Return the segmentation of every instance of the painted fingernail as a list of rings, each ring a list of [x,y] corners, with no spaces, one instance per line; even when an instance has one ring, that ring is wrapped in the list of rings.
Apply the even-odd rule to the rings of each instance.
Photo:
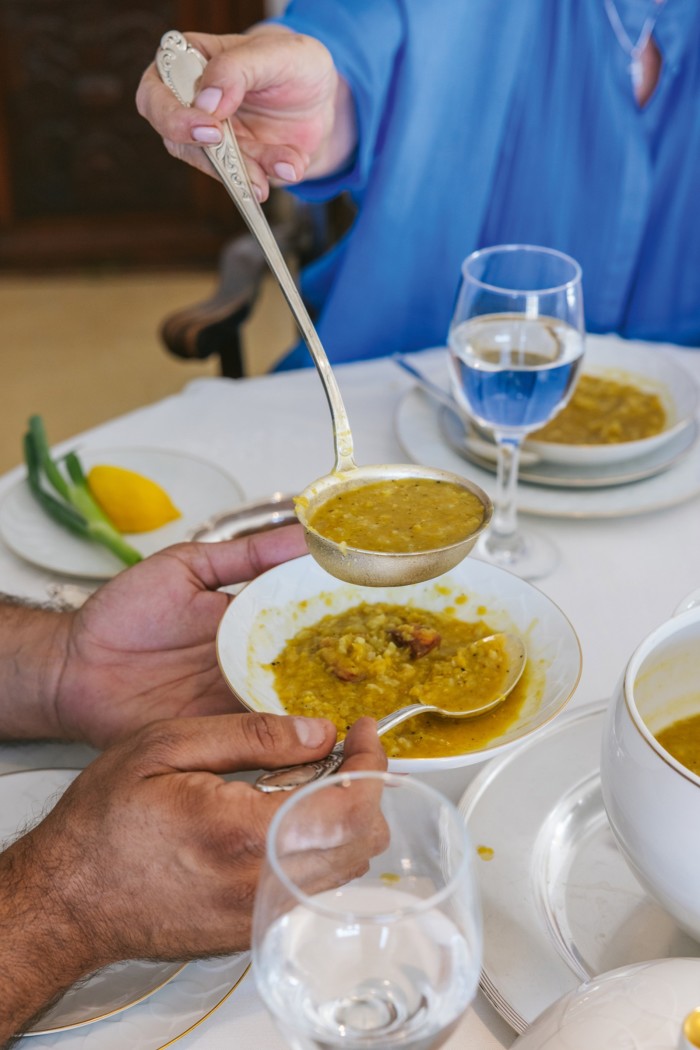
[[[263,198],[263,192],[259,186],[253,184],[252,186],[253,192],[258,202],[262,202]]]
[[[298,739],[301,744],[310,748],[316,748],[322,744],[326,738],[327,731],[325,722],[317,719],[307,718],[294,718],[295,729]]]
[[[211,114],[215,112],[221,100],[223,94],[222,90],[216,87],[207,87],[200,92],[196,97],[193,104],[195,107]]]
[[[290,164],[283,162],[274,165],[274,173],[282,180],[288,182],[297,182],[297,176],[294,167]]]
[[[191,129],[192,138],[197,142],[211,144],[219,144],[222,140],[222,134],[218,128],[209,126],[196,126]]]

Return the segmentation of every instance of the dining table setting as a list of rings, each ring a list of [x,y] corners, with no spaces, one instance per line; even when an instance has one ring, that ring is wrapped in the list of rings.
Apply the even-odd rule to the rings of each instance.
[[[547,1008],[598,976],[624,967],[623,981],[652,959],[678,967],[677,986],[697,977],[692,923],[653,893],[608,823],[612,774],[601,789],[601,747],[619,727],[627,669],[694,626],[698,618],[700,481],[697,392],[700,381],[700,356],[692,349],[587,335],[582,368],[652,371],[654,382],[666,382],[687,417],[668,441],[639,455],[598,463],[546,462],[525,443],[516,494],[518,527],[536,530],[556,556],[535,584],[491,562],[477,544],[463,562],[415,592],[439,612],[455,599],[451,586],[487,605],[499,631],[514,627],[528,642],[530,661],[544,667],[541,689],[522,723],[469,754],[431,760],[392,758],[389,769],[410,774],[452,801],[474,848],[474,872],[484,920],[480,988],[443,1045],[449,1050],[468,1045],[490,1050],[509,1047]],[[85,466],[108,462],[155,478],[179,508],[181,516],[152,531],[127,537],[144,556],[183,539],[211,542],[294,519],[293,497],[333,470],[334,431],[315,369],[237,379],[199,378],[179,393],[101,424],[54,447],[55,458],[75,451]],[[176,1042],[186,1050],[255,1046],[257,1050],[282,1050],[287,1044],[255,986],[248,953],[181,964],[125,963],[69,993],[21,1041],[36,1050],[107,1050],[128,1045],[138,1050],[159,1050]],[[452,399],[450,350],[437,346],[412,354],[338,365],[334,371],[360,464],[410,464],[449,473],[492,498],[496,492],[495,455]],[[28,487],[24,465],[0,477],[0,571],[4,593],[30,601],[72,608],[123,568],[112,551],[70,534],[44,515]],[[303,559],[248,584],[231,604],[219,631],[219,661],[230,686],[251,708],[266,709],[265,688],[236,678],[256,643],[244,630],[271,602],[283,608],[347,586],[314,562],[302,572]],[[62,790],[96,754],[87,746],[52,742],[4,743],[0,747],[0,801],[4,839],[41,813],[46,800]],[[395,597],[402,587],[380,582],[360,592]],[[671,977],[644,970],[655,993]],[[681,691],[697,694],[697,664]],[[597,992],[616,997],[602,980]],[[647,703],[633,684],[635,703]]]

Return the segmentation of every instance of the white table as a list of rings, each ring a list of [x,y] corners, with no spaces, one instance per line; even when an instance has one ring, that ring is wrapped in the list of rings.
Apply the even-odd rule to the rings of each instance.
[[[572,704],[581,705],[609,697],[631,653],[647,633],[668,617],[683,596],[700,583],[700,502],[695,499],[670,509],[610,520],[538,519],[537,527],[554,539],[562,555],[556,571],[539,585],[569,616],[581,639],[584,671]],[[296,492],[333,465],[329,412],[316,373],[310,370],[245,380],[197,379],[177,395],[95,428],[65,446],[147,445],[194,453],[218,463],[240,482],[249,501],[265,497],[275,491]],[[393,430],[393,412],[410,382],[388,359],[342,366],[336,370],[354,433],[358,463],[399,462],[406,460]],[[185,1050],[231,1050],[236,1047],[260,1050],[285,1050],[285,1040],[278,1034],[248,979],[216,1013],[178,1043]],[[446,1046],[450,1050],[471,1046],[484,1050],[509,1046],[515,1035],[481,996]],[[0,544],[0,590],[42,600],[54,577],[17,559]],[[437,775],[433,782],[455,800],[460,797],[476,767]],[[700,383],[700,352],[689,350],[663,350],[674,355]],[[24,472],[19,469],[0,479],[0,497]]]

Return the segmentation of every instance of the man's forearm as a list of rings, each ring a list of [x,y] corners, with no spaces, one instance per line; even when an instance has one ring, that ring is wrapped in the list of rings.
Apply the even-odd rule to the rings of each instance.
[[[63,737],[55,706],[57,687],[66,657],[68,633],[72,614],[28,606],[7,597],[0,597],[0,739],[34,739]]]
[[[3,990],[0,999],[0,1049],[4,1050],[72,985],[98,967],[90,959],[82,932],[61,901],[55,881],[61,878],[61,871],[51,871],[50,859],[35,855],[31,832],[0,855],[0,986]]]

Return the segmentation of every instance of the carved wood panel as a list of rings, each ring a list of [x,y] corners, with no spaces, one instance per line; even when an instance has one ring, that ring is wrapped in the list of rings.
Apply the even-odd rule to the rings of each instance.
[[[214,262],[221,246],[241,225],[234,207],[221,186],[170,157],[154,132],[136,112],[134,98],[140,75],[153,56],[163,31],[174,28],[219,32],[241,31],[262,16],[263,0],[21,0],[0,0],[0,268],[52,269],[86,264],[119,265],[194,265]]]

